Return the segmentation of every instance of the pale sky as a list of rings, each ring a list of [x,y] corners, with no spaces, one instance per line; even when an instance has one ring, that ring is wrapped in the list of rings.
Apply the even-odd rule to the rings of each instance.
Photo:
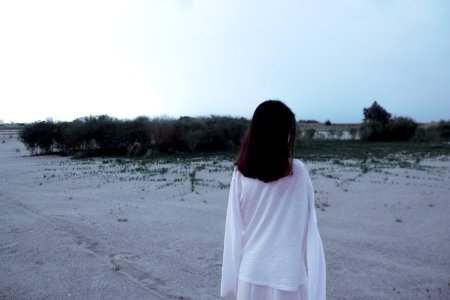
[[[250,117],[258,104],[267,99],[279,99],[291,107],[298,119],[330,120],[334,122],[361,122],[363,107],[368,107],[375,100],[394,115],[409,116],[420,122],[450,119],[450,0],[237,0],[217,1],[211,0],[73,1],[55,0],[25,1],[0,1],[0,121],[31,122],[51,117],[56,120],[71,120],[82,116],[106,114],[120,118],[133,118],[139,116],[204,116],[213,114]]]

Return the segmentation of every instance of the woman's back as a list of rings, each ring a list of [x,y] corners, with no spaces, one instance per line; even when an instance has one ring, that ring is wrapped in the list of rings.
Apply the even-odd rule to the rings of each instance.
[[[308,222],[309,208],[307,189],[309,179],[302,163],[294,159],[293,168],[293,174],[272,182],[267,183],[238,174],[241,182],[241,194],[239,202],[242,224],[242,254],[239,278],[247,282],[269,286],[286,290],[294,290],[306,280],[306,272],[304,264],[305,242]]]
[[[293,150],[296,134],[295,114],[281,101],[268,100],[260,104],[256,109],[247,135],[244,140],[231,181],[225,229],[221,290],[221,296],[237,296],[237,300],[301,300],[305,299],[325,300],[325,263],[321,241],[317,226],[314,204],[314,193],[308,173],[302,162],[293,159]]]

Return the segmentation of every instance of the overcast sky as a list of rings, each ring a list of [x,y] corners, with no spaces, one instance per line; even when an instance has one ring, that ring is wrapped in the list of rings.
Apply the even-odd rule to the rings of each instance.
[[[198,0],[86,1],[0,1],[0,120],[22,122],[41,120],[51,117],[56,120],[72,120],[81,116],[105,114],[120,118],[133,118],[140,115],[195,116],[215,114],[250,117],[258,104],[267,99],[280,99],[291,107],[298,119],[330,120],[334,122],[361,122],[363,107],[368,107],[375,100],[394,115],[407,115],[421,122],[450,118],[450,0],[230,0],[224,1]]]

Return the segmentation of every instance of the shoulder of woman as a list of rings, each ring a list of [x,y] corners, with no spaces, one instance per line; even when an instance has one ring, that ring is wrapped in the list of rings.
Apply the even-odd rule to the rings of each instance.
[[[296,168],[294,167],[301,168],[305,168],[305,166],[303,162],[299,159],[293,159],[293,167]]]
[[[308,169],[304,163],[300,160],[298,159],[294,159],[293,162],[293,169],[294,173],[296,173],[296,171],[299,176],[307,175],[309,174]]]
[[[233,176],[235,177],[239,177],[243,176],[241,172],[239,170],[237,166],[234,166],[233,169]]]

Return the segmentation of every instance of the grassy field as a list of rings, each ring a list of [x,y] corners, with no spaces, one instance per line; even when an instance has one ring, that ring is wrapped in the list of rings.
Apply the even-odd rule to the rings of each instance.
[[[394,164],[401,166],[410,166],[418,163],[423,159],[441,157],[445,160],[450,156],[450,144],[446,143],[423,143],[401,142],[369,142],[337,140],[317,140],[308,142],[298,142],[294,152],[294,157],[307,162],[322,161],[329,161],[334,164],[340,164],[345,160],[355,160],[364,163]],[[239,153],[236,151],[229,151],[227,152],[214,152],[190,154],[183,153],[167,155],[168,154],[156,154],[148,158],[127,158],[122,157],[117,159],[144,164],[151,163],[157,161],[167,163],[190,163],[206,159],[219,161],[223,160],[234,161]]]
[[[450,155],[450,144],[446,143],[423,143],[401,142],[374,142],[352,141],[343,141],[335,140],[323,141],[318,140],[309,142],[298,142],[294,155],[306,161],[340,160],[353,159],[359,160],[376,159],[401,158],[405,160],[411,160],[420,161],[421,159],[442,156],[446,156]]]

